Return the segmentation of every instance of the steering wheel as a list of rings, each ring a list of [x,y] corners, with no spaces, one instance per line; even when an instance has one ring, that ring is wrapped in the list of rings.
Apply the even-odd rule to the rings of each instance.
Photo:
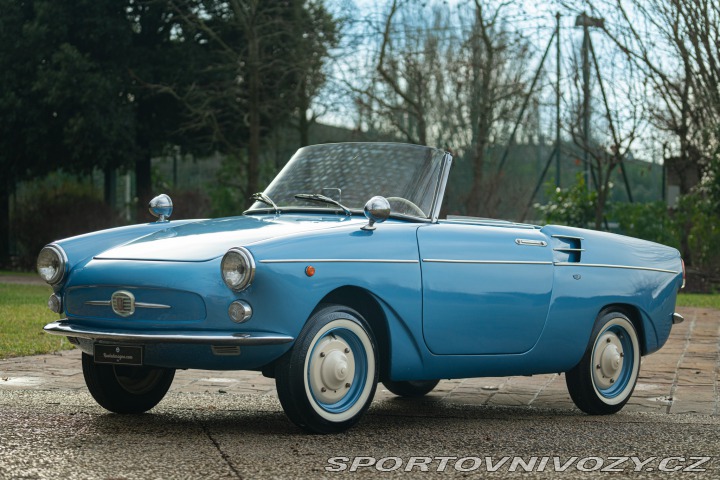
[[[396,213],[405,214],[410,214],[424,218],[427,218],[427,216],[423,210],[411,201],[401,197],[386,197],[391,206],[392,211],[396,211]],[[396,208],[393,204],[398,204],[400,205]]]

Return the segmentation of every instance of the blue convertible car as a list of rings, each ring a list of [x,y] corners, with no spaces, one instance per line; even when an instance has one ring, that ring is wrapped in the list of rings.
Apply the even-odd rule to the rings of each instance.
[[[607,233],[550,225],[544,227],[469,217],[439,218],[452,158],[444,151],[421,146],[384,143],[349,143],[310,146],[300,149],[263,193],[254,195],[255,203],[242,216],[209,220],[169,221],[173,203],[165,194],[155,198],[149,208],[160,219],[155,223],[117,228],[53,242],[38,254],[38,273],[55,289],[48,306],[64,318],[44,327],[48,333],[66,336],[82,350],[82,367],[88,390],[100,405],[116,413],[141,413],[154,407],[168,391],[176,369],[256,370],[275,379],[280,402],[291,421],[310,432],[340,432],[354,425],[369,407],[379,381],[397,395],[418,396],[432,391],[439,379],[566,372],[567,387],[578,408],[592,415],[618,412],[630,398],[638,377],[641,357],[661,348],[681,316],[674,312],[677,292],[683,284],[684,268],[678,251],[661,245]]]

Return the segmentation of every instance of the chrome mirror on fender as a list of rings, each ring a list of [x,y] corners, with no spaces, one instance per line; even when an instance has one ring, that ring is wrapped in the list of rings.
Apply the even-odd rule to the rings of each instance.
[[[389,217],[391,209],[390,210],[390,205],[387,199],[381,196],[374,196],[364,205],[364,214],[369,220],[368,224],[362,227],[362,230],[371,231],[375,229],[375,223],[382,223]]]
[[[158,222],[167,222],[172,213],[173,209],[173,204],[171,198],[165,194],[161,194],[152,199],[149,203],[149,210],[152,215],[158,218]]]

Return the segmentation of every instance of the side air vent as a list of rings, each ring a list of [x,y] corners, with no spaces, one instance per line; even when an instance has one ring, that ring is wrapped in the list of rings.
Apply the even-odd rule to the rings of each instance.
[[[580,263],[583,250],[582,245],[583,238],[581,237],[561,235],[552,235],[554,242],[554,247],[553,247],[555,262],[567,262]]]
[[[213,355],[220,356],[237,356],[241,354],[240,346],[219,346],[213,345],[211,347]]]

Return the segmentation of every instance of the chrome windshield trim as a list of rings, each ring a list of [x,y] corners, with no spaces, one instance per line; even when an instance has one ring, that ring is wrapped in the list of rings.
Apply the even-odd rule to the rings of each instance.
[[[430,214],[430,219],[433,224],[438,222],[445,192],[453,158],[451,154],[445,151],[442,161],[442,164],[437,186]]]
[[[403,260],[381,259],[268,259],[264,260],[260,260],[260,263],[272,264],[277,263],[389,263],[412,264],[416,264],[420,262],[417,260]]]
[[[135,302],[135,308],[160,309],[168,309],[173,308],[168,305],[151,303],[139,302]],[[91,300],[84,303],[85,305],[96,306],[111,306],[111,301],[107,300]]]
[[[286,335],[231,332],[219,332],[211,333],[195,332],[191,333],[177,332],[165,332],[161,333],[137,331],[111,331],[95,328],[90,328],[74,325],[65,319],[45,325],[44,330],[49,334],[96,340],[130,342],[146,344],[176,343],[181,344],[233,345],[242,346],[278,345],[293,342],[294,338]]]
[[[563,267],[565,266],[584,267],[603,268],[626,269],[632,270],[651,271],[663,273],[675,274],[679,274],[681,272],[672,270],[648,267],[632,266],[623,265],[601,264],[591,264],[572,262],[555,262],[555,266],[559,266]]]
[[[464,260],[442,259],[423,259],[423,262],[430,263],[448,263],[471,264],[500,264],[523,265],[553,265],[553,262],[549,261],[523,261],[501,260]]]

